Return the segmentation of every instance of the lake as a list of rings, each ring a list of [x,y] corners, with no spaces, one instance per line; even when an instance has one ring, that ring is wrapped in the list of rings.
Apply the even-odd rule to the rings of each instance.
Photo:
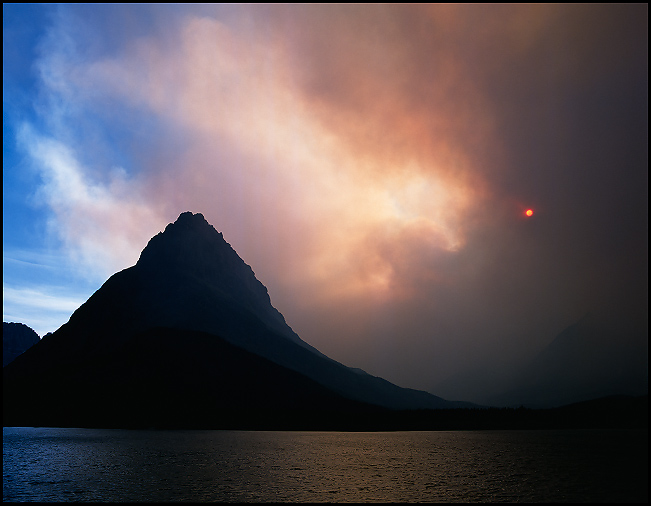
[[[142,501],[149,502],[187,501],[192,502],[648,502],[648,430],[443,431],[404,432],[179,431],[35,428],[3,428],[3,501],[94,502]]]

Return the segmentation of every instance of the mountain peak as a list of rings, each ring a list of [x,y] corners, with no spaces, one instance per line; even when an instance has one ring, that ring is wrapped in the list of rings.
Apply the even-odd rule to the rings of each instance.
[[[180,214],[176,221],[167,225],[165,229],[173,228],[189,230],[189,229],[196,230],[208,230],[215,231],[218,235],[222,236],[222,233],[216,231],[212,225],[207,221],[202,213],[193,214],[191,211],[187,211]]]
[[[401,388],[384,380],[347,367],[327,357],[298,337],[271,302],[266,288],[220,233],[199,213],[185,212],[149,241],[136,264],[113,275],[73,314],[68,322],[10,366],[16,377],[29,376],[32,371],[40,371],[43,379],[34,382],[51,384],[54,378],[62,378],[71,371],[70,382],[78,384],[78,378],[85,377],[89,386],[103,382],[124,393],[123,385],[140,385],[149,389],[160,385],[162,398],[183,392],[182,397],[193,396],[209,381],[215,388],[210,398],[228,397],[229,388],[215,385],[215,376],[230,369],[234,382],[249,381],[247,370],[255,374],[257,358],[241,355],[219,343],[224,342],[270,361],[294,373],[274,369],[274,377],[284,375],[283,385],[298,382],[287,394],[294,396],[302,388],[308,398],[317,392],[311,387],[302,387],[294,372],[305,376],[338,396],[371,404],[395,408],[452,407],[451,403],[427,393]],[[143,370],[124,382],[115,380],[123,373],[134,371],[132,359],[135,348],[140,349]],[[231,363],[238,355],[246,370],[240,371]],[[109,365],[103,372],[95,368],[98,363]],[[55,390],[68,389],[69,383],[63,382]],[[268,397],[275,400],[283,397],[281,392]],[[271,378],[264,391],[273,390]],[[149,378],[143,384],[139,378]],[[244,399],[239,404],[252,402]]]
[[[193,213],[190,211],[185,211],[180,214],[175,223],[190,222],[199,222],[208,223],[202,213]]]
[[[224,239],[222,233],[218,232],[205,218],[201,213],[194,214],[190,211],[181,213],[175,222],[167,225],[164,231],[153,237],[142,252],[137,264],[140,268],[168,269],[174,264],[178,265],[193,266],[199,269],[217,265],[221,268],[223,274],[235,266],[241,267],[245,264],[233,249]],[[250,267],[246,266],[251,273]]]
[[[153,237],[142,252],[135,269],[148,279],[159,279],[158,285],[167,292],[177,286],[179,295],[186,293],[186,300],[190,299],[189,287],[193,286],[203,294],[210,293],[214,301],[220,300],[219,307],[225,307],[234,304],[255,314],[271,328],[293,341],[305,345],[286,323],[283,316],[272,306],[267,289],[256,277],[251,267],[245,263],[223,236],[205,218],[201,213],[194,214],[190,211],[181,213],[175,222],[167,225],[164,231]]]

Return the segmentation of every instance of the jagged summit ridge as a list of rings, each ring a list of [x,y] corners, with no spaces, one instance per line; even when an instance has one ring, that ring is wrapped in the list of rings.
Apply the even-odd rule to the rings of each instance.
[[[305,346],[309,346],[300,339],[287,324],[282,314],[273,306],[267,289],[256,277],[252,268],[244,262],[233,248],[224,238],[205,218],[203,214],[186,211],[180,214],[176,221],[167,225],[164,231],[153,237],[142,252],[138,261],[134,268],[148,279],[159,277],[166,285],[166,292],[177,287],[181,295],[188,290],[188,286],[194,286],[210,293],[210,298],[218,304],[220,299],[225,305],[234,304],[239,308],[244,308],[257,316],[272,330],[293,341]],[[188,284],[189,279],[194,285]]]
[[[267,288],[257,279],[251,267],[242,260],[232,247],[214,227],[207,222],[201,213],[183,212],[175,222],[167,225],[164,231],[153,237],[143,251],[136,265],[140,270],[155,271],[160,275],[173,275],[181,270],[183,274],[205,284],[209,284],[223,295],[250,306],[252,302],[258,303],[256,309],[265,309],[269,316],[281,323],[286,324],[283,316],[277,311],[269,311],[271,303]]]
[[[164,273],[166,269],[175,269],[182,268],[197,276],[203,276],[219,274],[221,282],[231,282],[236,278],[244,278],[237,281],[247,281],[259,291],[264,291],[268,297],[267,289],[257,280],[251,267],[242,260],[229,243],[225,241],[222,234],[206,221],[201,213],[183,212],[175,222],[168,224],[164,230],[152,238],[142,252],[136,265],[142,269],[157,269]]]

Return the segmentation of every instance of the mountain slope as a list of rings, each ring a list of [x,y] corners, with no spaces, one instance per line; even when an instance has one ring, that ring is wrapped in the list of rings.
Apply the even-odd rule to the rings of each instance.
[[[74,389],[84,384],[105,384],[107,371],[123,370],[132,345],[153,329],[165,328],[165,339],[175,340],[178,353],[169,353],[160,359],[174,363],[175,357],[199,355],[203,353],[188,336],[197,334],[213,336],[302,376],[301,382],[309,380],[338,398],[395,409],[450,408],[467,404],[447,401],[422,391],[401,388],[384,380],[347,367],[325,356],[299,338],[272,305],[267,290],[219,233],[200,214],[184,213],[161,233],[151,239],[136,265],[115,274],[73,314],[68,323],[44,339],[4,373],[5,381],[36,373],[43,384],[50,384],[49,378],[61,378],[64,371],[77,371],[77,381],[66,387]],[[169,379],[159,384],[155,391],[174,390],[195,393],[194,380],[185,383],[172,366]],[[201,385],[212,384],[210,398],[215,402],[227,393],[216,384],[201,381]],[[254,380],[261,392],[274,382],[273,378],[262,375]],[[247,406],[256,408],[259,398],[250,392],[241,396]],[[240,362],[245,376],[251,365],[249,359]],[[123,382],[128,376],[113,375],[114,381]],[[150,342],[152,353],[158,350],[156,339]],[[214,363],[223,363],[221,355],[216,358],[212,354]],[[104,367],[89,367],[91,363],[109,364]],[[187,375],[200,374],[188,368]],[[80,397],[93,398],[80,391]],[[282,373],[275,369],[271,376]],[[202,370],[211,370],[207,363]],[[309,406],[307,399],[302,405]]]

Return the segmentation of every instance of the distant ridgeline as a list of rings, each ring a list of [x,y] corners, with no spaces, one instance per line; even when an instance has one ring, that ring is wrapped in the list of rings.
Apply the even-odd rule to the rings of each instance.
[[[3,369],[3,421],[5,426],[48,426],[152,428],[318,429],[359,430],[490,428],[547,425],[621,424],[620,416],[595,418],[584,414],[593,408],[580,408],[557,417],[532,410],[483,409],[469,403],[449,401],[425,392],[404,388],[334,361],[300,339],[272,305],[267,290],[251,269],[201,214],[185,213],[149,241],[136,265],[112,275],[56,332],[47,335]],[[616,413],[627,413],[627,425],[646,423],[646,397],[613,401]]]

